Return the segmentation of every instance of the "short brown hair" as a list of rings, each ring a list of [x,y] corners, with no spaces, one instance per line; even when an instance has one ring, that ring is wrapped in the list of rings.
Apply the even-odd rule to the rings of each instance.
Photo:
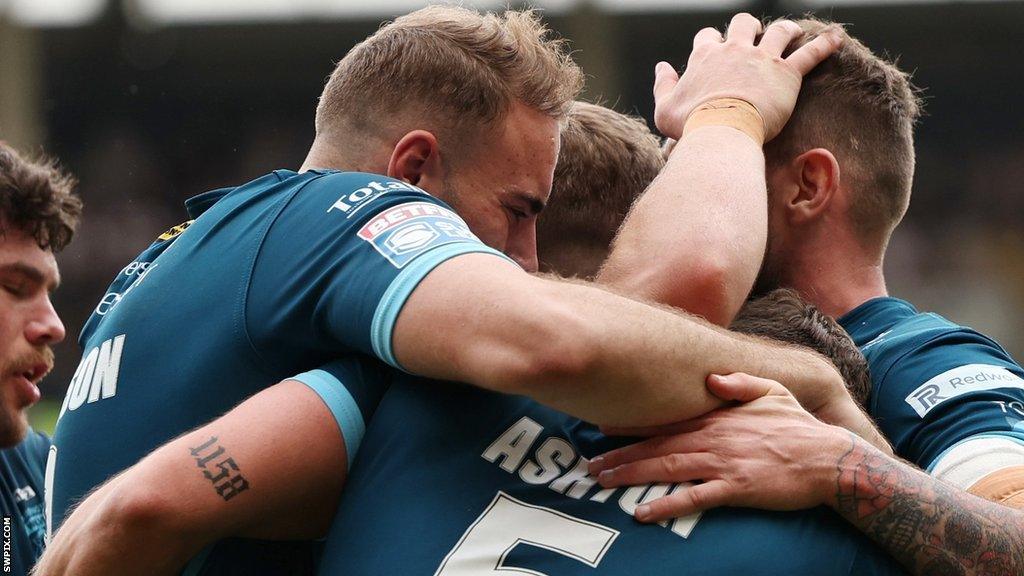
[[[665,162],[657,139],[642,119],[625,115],[603,106],[577,101],[563,125],[561,151],[554,175],[551,199],[538,221],[538,251],[542,269],[555,271],[561,274],[590,277],[596,274],[607,253],[616,232],[634,201],[659,173]]]
[[[72,177],[59,169],[54,161],[47,159],[32,161],[25,159],[14,149],[0,140],[0,234],[5,234],[5,225],[33,236],[40,248],[59,252],[71,241],[82,209],[82,201],[72,192],[76,183]]]
[[[463,135],[501,120],[515,102],[560,119],[583,86],[583,74],[569,56],[563,41],[553,38],[534,11],[508,11],[500,15],[451,6],[433,5],[397,18],[351,49],[335,68],[322,94],[316,113],[317,134],[375,131],[386,120],[410,109],[423,118],[436,118],[439,126]]]
[[[841,48],[805,77],[791,118],[780,134],[765,146],[766,157],[770,166],[781,166],[807,150],[819,147],[830,150],[836,156],[842,171],[842,178],[852,185],[851,219],[855,229],[864,240],[881,240],[883,248],[892,231],[902,218],[908,206],[914,169],[913,127],[921,113],[921,101],[909,75],[891,62],[874,54],[859,41],[844,32],[844,42]],[[826,30],[840,28],[835,24],[812,18],[796,20],[804,32],[789,48],[790,53]]]
[[[845,330],[833,319],[802,299],[793,289],[776,289],[759,298],[747,302],[730,325],[730,329],[734,331],[807,347],[827,357],[836,367],[842,376],[852,397],[864,407],[870,395],[871,381],[867,361]]]

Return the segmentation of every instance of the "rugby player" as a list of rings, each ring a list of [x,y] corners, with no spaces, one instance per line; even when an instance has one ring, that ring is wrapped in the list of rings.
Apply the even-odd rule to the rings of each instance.
[[[83,359],[69,388],[48,463],[54,489],[48,492],[48,521],[59,526],[73,502],[168,439],[224,412],[244,398],[290,375],[338,360],[306,380],[306,389],[322,394],[340,418],[345,444],[336,447],[343,459],[354,457],[366,411],[381,389],[357,386],[387,364],[421,376],[467,382],[486,390],[527,395],[590,421],[612,425],[658,424],[691,416],[721,404],[703,388],[708,372],[742,369],[786,381],[817,413],[866,425],[832,367],[816,355],[728,334],[680,313],[648,306],[588,285],[534,277],[523,271],[535,269],[534,222],[547,197],[558,148],[558,121],[580,85],[580,73],[529,12],[484,16],[458,8],[431,7],[400,18],[355,47],[338,65],[318,106],[317,135],[301,173],[276,171],[245,185],[196,197],[186,204],[194,220],[168,231],[114,281],[82,332]],[[663,64],[656,80],[659,127],[678,138],[688,126],[687,145],[656,181],[645,209],[698,198],[710,181],[729,181],[731,193],[751,195],[754,210],[764,192],[761,144],[780,130],[795,100],[801,76],[835,47],[836,37],[826,33],[783,60],[779,56],[795,32],[791,24],[773,25],[755,47],[761,24],[746,14],[736,19],[728,41],[702,32],[683,80]],[[252,512],[286,518],[315,534],[324,527],[308,520],[325,507],[305,485],[323,479],[301,476],[277,490],[266,484]],[[189,448],[215,496],[231,502],[255,485],[217,438]],[[697,262],[707,253],[717,265],[739,263],[739,277],[755,277],[763,227],[739,231],[719,259],[713,246],[692,253]],[[621,252],[648,255],[676,221],[622,235]],[[274,530],[257,522],[240,531],[246,536],[273,537]],[[748,288],[734,284],[722,291],[737,308]],[[310,496],[309,506],[279,505],[294,492]],[[287,409],[312,409],[320,399],[289,399]],[[281,466],[303,461],[303,453],[279,454]],[[216,552],[198,557],[195,565],[218,561]],[[724,112],[714,102],[739,96]],[[702,162],[716,151],[730,162]],[[266,547],[249,548],[256,559]],[[152,565],[153,573],[176,565]]]
[[[642,517],[650,521],[720,505],[754,505],[799,494],[812,503],[827,502],[918,574],[1024,574],[1024,480],[1024,371],[994,340],[888,295],[881,267],[889,237],[908,207],[914,164],[912,129],[919,113],[919,100],[906,74],[851,39],[841,49],[806,78],[790,124],[766,148],[770,202],[769,249],[757,286],[759,292],[778,286],[792,286],[825,312],[838,318],[867,357],[873,379],[868,410],[902,457],[930,472],[933,478],[822,426],[808,427],[802,440],[787,427],[786,411],[769,409],[790,402],[779,385],[745,378],[726,387],[725,394],[748,400],[767,394],[767,398],[710,424],[686,423],[683,436],[662,438],[608,455],[592,467],[606,486],[656,481],[707,480],[699,494],[680,493],[653,503]],[[777,437],[772,443],[797,467],[791,468],[743,440],[762,442],[770,430],[789,430],[790,446]],[[721,469],[696,471],[691,460],[693,451],[719,454]],[[830,469],[823,475],[809,472],[800,455],[827,455]],[[820,21],[804,20],[804,42],[824,26]],[[732,438],[728,447],[712,441],[715,435]],[[993,505],[970,494],[1006,505]],[[667,434],[672,428],[646,431]]]
[[[325,433],[298,438],[287,433],[296,423],[273,415],[281,412],[280,396],[271,396],[280,385],[257,396],[222,419],[171,443],[125,473],[108,494],[106,487],[68,519],[68,527],[84,521],[73,540],[59,534],[53,545],[84,552],[65,569],[70,573],[132,573],[132,566],[149,567],[184,539],[200,539],[200,544],[232,533],[249,508],[202,497],[202,477],[188,458],[189,447],[214,436],[236,447],[235,456],[246,467],[258,466],[258,459],[267,457],[267,465],[252,482],[288,492],[288,481],[298,476],[322,475],[310,467],[320,467],[336,474],[344,472],[346,462],[326,452],[329,445],[341,443],[336,426],[328,422]],[[577,103],[562,129],[562,152],[555,173],[552,201],[537,225],[541,265],[567,276],[588,277],[595,274],[604,254],[592,239],[605,237],[605,254],[613,232],[638,194],[665,164],[657,142],[644,123],[595,105]],[[778,308],[747,305],[735,324],[746,332],[766,336],[781,335],[814,344],[837,360],[843,373],[856,374],[857,359],[863,374],[863,359],[850,344],[844,349],[838,331],[818,330],[820,315],[794,329],[789,315],[780,326]],[[467,449],[461,433],[450,441],[444,467],[433,461],[404,462],[410,480],[471,472],[476,462],[487,470],[495,467],[478,457],[491,439],[468,434],[472,442],[484,445]],[[433,514],[438,505],[430,482],[423,482],[414,490],[388,490],[397,499],[415,498],[415,503],[388,506],[397,519]],[[177,494],[196,494],[191,498],[164,502],[141,513],[125,515],[118,502],[135,501],[156,483]],[[411,539],[433,540],[435,527],[422,526],[412,538],[405,532],[389,537],[367,533],[365,544],[393,542],[387,554],[403,557]],[[803,517],[799,525],[822,529],[821,542],[834,543],[836,550],[848,550],[858,542],[832,522]],[[723,552],[700,561],[715,573],[764,560],[746,551],[727,561]],[[745,529],[743,521],[732,517],[721,526],[755,539],[766,537],[760,530],[773,522],[749,510],[741,515],[760,528]],[[281,445],[287,437],[300,439],[305,459],[287,470],[276,455],[294,451]],[[641,533],[669,553],[682,543],[677,535],[659,529]],[[411,452],[437,450],[421,439],[410,422],[400,443]],[[607,501],[617,521],[626,525],[625,533],[640,528],[615,506],[620,496]],[[260,432],[251,429],[237,438],[231,428],[253,421],[261,421]],[[535,485],[533,497],[567,499],[542,485]],[[666,570],[694,559],[692,549],[660,569]],[[493,480],[472,477],[461,482],[470,486],[481,483],[494,494]],[[422,573],[424,568],[415,561],[401,564],[403,573]],[[125,526],[114,539],[103,538],[103,526]],[[346,573],[376,572],[354,561],[346,566]],[[102,558],[96,553],[111,548],[132,552],[126,558],[116,554]],[[441,525],[451,521],[458,530],[466,527],[442,515],[434,519]],[[442,560],[447,548],[432,557],[432,571]],[[600,565],[613,573],[625,573],[620,565]],[[560,250],[582,258],[560,260]],[[787,539],[768,536],[768,541],[782,545]],[[301,416],[313,420],[316,405]],[[444,542],[450,548],[458,539],[457,533]],[[238,441],[255,436],[253,444],[240,445]],[[375,524],[369,518],[356,533]],[[499,480],[515,477],[498,470]],[[463,497],[442,503],[457,506]],[[260,521],[271,524],[277,520],[268,516]],[[428,426],[421,431],[428,435],[436,426]],[[682,522],[677,529],[684,532],[688,522]],[[787,520],[774,519],[785,529]],[[620,554],[634,552],[628,545]],[[371,419],[369,435],[377,424]],[[580,479],[593,486],[594,479]],[[857,564],[866,571],[871,565]],[[834,565],[824,562],[825,571]]]
[[[0,379],[0,511],[3,517],[4,550],[0,572],[25,575],[42,552],[45,527],[43,504],[44,469],[50,441],[47,436],[32,429],[28,424],[26,411],[41,397],[37,384],[53,367],[52,345],[64,339],[65,329],[50,301],[50,294],[60,281],[54,254],[70,243],[81,209],[81,201],[72,194],[74,181],[47,161],[30,162],[4,142],[0,142]]]

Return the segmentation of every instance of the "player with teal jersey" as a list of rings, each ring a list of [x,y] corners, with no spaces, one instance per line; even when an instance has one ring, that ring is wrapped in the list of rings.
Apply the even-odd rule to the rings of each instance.
[[[340,359],[368,353],[390,361],[390,329],[409,292],[430,269],[456,255],[480,252],[504,256],[480,243],[446,205],[411,185],[376,175],[330,171],[291,172],[279,170],[234,189],[217,190],[191,199],[186,205],[192,220],[169,231],[120,272],[83,329],[80,341],[84,354],[64,401],[50,454],[50,529],[57,529],[73,503],[114,474],[131,465],[164,442],[224,412],[261,389],[289,376]],[[375,401],[374,392],[350,386],[346,393],[348,417],[341,423],[351,456],[355,454],[363,416]],[[235,465],[204,461],[198,453],[196,466],[209,466],[211,485],[227,501],[249,486]],[[316,374],[322,379],[333,377],[355,384],[365,379],[345,370],[361,370],[361,361],[351,360],[353,368],[339,362]]]
[[[448,576],[510,572],[552,575],[651,574],[899,574],[898,565],[825,507],[799,512],[770,512],[739,508],[722,508],[656,525],[641,525],[632,518],[636,506],[672,491],[675,485],[657,484],[603,490],[587,472],[588,458],[633,440],[605,438],[595,427],[521,397],[509,396],[451,383],[433,382],[406,375],[396,378],[375,412],[342,495],[342,501],[327,542],[319,574],[432,574]]]
[[[889,297],[880,297],[867,301],[841,317],[840,321],[863,351],[870,365],[873,386],[869,407],[870,413],[901,455],[934,474],[966,488],[993,469],[980,461],[968,466],[957,462],[962,451],[974,451],[973,455],[990,464],[1009,453],[1024,453],[1024,371],[998,343],[974,330],[955,324],[936,314],[918,312],[909,302]],[[981,453],[992,450],[996,453],[985,456]]]
[[[16,446],[0,450],[0,514],[4,525],[0,527],[10,546],[0,564],[0,572],[25,574],[42,552],[44,543],[45,525],[43,498],[44,467],[51,440],[46,435],[29,429],[25,438]]]
[[[703,386],[711,364],[780,377],[821,402],[843,383],[818,355],[729,335],[679,313],[662,310],[586,284],[536,277],[490,254],[469,254],[447,260],[417,286],[390,332],[386,322],[373,323],[364,349],[435,381],[463,381],[492,391],[527,395],[583,419],[604,424],[639,425],[678,421],[720,404]],[[43,574],[167,573],[177,553],[193,551],[179,538],[165,540],[148,537],[186,527],[184,541],[216,541],[256,517],[266,501],[319,499],[320,507],[308,507],[303,526],[330,518],[348,466],[345,458],[327,458],[340,442],[337,423],[346,421],[345,399],[329,398],[306,381],[287,380],[255,395],[208,426],[179,436],[97,491],[69,516],[42,563]],[[560,97],[570,92],[553,80],[511,94],[558,90],[544,98],[498,103],[500,130],[486,130],[485,153],[466,150],[478,160],[448,172],[440,161],[438,143],[451,129],[414,118],[396,129],[394,138],[376,135],[344,148],[337,144],[338,127],[321,123],[306,166],[341,165],[358,151],[361,164],[414,183],[452,203],[486,245],[501,249],[530,271],[536,268],[533,228],[550,186],[559,139]],[[752,72],[766,81],[744,82],[754,103],[741,114],[766,111],[765,132],[776,133],[795,94],[797,80],[839,42],[829,33],[784,61],[778,57],[794,27],[783,23],[770,27],[761,44],[753,45],[761,24],[749,14],[736,16],[728,44],[702,34],[696,41],[717,56],[715,70],[750,72],[751,59],[764,63]],[[681,227],[703,227],[702,221],[681,214],[698,211],[711,180],[735,183],[736,193],[764,199],[763,183],[754,169],[749,179],[726,178],[721,163],[706,162],[706,170],[688,169],[694,154],[676,152],[638,212],[665,212],[662,200],[687,199],[670,220],[650,223],[616,250],[617,258],[645,260],[662,231],[679,238]],[[388,38],[381,50],[396,44],[390,34],[421,25],[411,39],[431,37],[430,19],[443,31],[431,46],[432,58],[452,28],[472,22],[468,35],[506,23],[518,32],[487,34],[487,45],[544,36],[530,13],[480,17],[459,9],[432,7],[400,19],[374,35]],[[404,227],[409,214],[388,212],[362,223],[358,235],[387,266],[415,269],[419,260],[406,261],[407,252],[435,241],[442,230]],[[688,137],[680,150],[703,151],[707,145],[743,154],[722,154],[756,166],[762,164],[760,130],[745,131],[715,124]],[[702,92],[672,90],[671,66],[659,66],[659,109],[678,133]],[[226,504],[202,484],[212,476],[231,475],[235,465],[261,479]],[[144,280],[114,307],[115,315],[143,289],[160,278],[163,260],[204,221],[230,194],[198,219],[149,269]],[[734,243],[722,248],[738,260],[726,259],[752,280],[762,249],[746,228],[739,236],[753,244],[738,255]],[[391,310],[397,288],[371,295],[353,313],[374,316],[367,308]],[[513,56],[533,57],[543,48],[473,55],[473,66],[495,54],[503,71]],[[717,244],[685,256],[673,275],[694,266],[704,271],[702,256],[716,254]],[[172,482],[189,500],[168,502],[152,489]],[[331,209],[360,211],[353,203],[372,190],[332,199]],[[353,289],[322,282],[285,283],[284,290]],[[282,251],[281,268],[305,264],[306,250]],[[286,533],[297,525],[280,522],[280,515],[266,514],[258,522]],[[541,68],[561,67],[558,54],[527,69],[531,83]],[[194,471],[227,454],[245,454],[215,470]],[[142,519],[148,530],[127,535],[118,527]],[[304,481],[326,467],[330,477],[316,487]],[[344,77],[359,46],[340,65],[332,81]],[[345,142],[352,142],[352,131],[377,124],[361,122],[346,125]],[[257,418],[237,417],[251,407],[271,409]],[[738,282],[722,298],[743,300]],[[331,314],[325,307],[312,307],[313,321]],[[331,111],[331,82],[320,107]],[[487,107],[482,126],[492,127],[493,109]],[[283,354],[293,354],[298,345],[282,342]],[[163,516],[176,505],[183,505],[183,515]],[[692,277],[695,286],[711,280],[696,272]],[[175,473],[148,475],[168,464]],[[733,220],[714,228],[738,230]],[[688,66],[687,80],[703,68]],[[270,324],[279,310],[268,306]],[[393,90],[374,93],[381,99],[393,94]],[[423,68],[402,66],[395,74]],[[390,60],[373,56],[375,67]],[[698,84],[717,94],[706,79]],[[349,383],[340,376],[332,389]],[[426,254],[448,249],[444,243]],[[168,525],[150,520],[169,517]]]

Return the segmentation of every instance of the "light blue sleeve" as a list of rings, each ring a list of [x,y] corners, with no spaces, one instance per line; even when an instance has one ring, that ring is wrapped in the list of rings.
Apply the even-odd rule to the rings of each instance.
[[[366,426],[390,383],[389,369],[372,358],[358,355],[354,355],[324,365],[319,368],[295,376],[290,379],[303,383],[316,393],[329,409],[344,439],[349,467],[353,463],[364,435]]]

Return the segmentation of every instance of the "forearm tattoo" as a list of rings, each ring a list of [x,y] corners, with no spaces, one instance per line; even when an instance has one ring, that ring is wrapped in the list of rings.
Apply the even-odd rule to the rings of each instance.
[[[997,575],[1018,576],[1024,574],[1024,512],[976,497],[933,478],[909,465],[884,455],[853,435],[850,448],[837,463],[836,509],[843,516],[879,544],[913,573],[932,576],[961,575]]]
[[[197,467],[201,469],[204,477],[209,480],[218,494],[224,501],[228,501],[249,488],[249,483],[242,475],[240,470],[234,459],[226,455],[226,451],[224,447],[218,444],[218,437],[212,437],[199,446],[190,449],[190,453],[195,460]]]

